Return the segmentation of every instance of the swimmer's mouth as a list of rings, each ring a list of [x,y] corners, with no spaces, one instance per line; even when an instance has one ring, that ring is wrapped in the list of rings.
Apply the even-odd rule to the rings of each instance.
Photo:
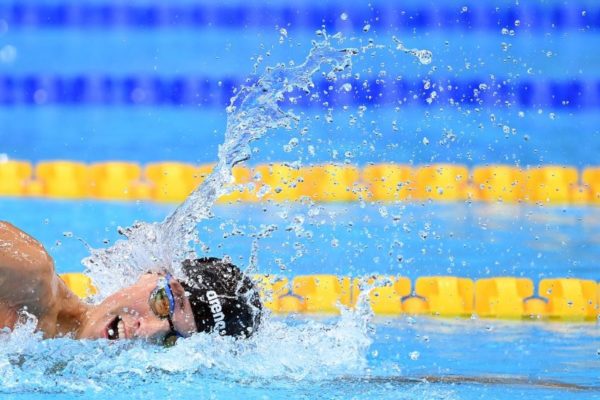
[[[120,316],[116,316],[107,327],[106,331],[106,335],[107,339],[112,340],[125,339],[126,335],[124,323]]]

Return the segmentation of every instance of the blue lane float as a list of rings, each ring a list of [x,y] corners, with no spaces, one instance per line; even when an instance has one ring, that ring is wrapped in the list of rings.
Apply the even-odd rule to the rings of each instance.
[[[222,5],[213,4],[167,5],[134,5],[105,3],[93,4],[83,4],[74,1],[55,4],[45,4],[30,1],[26,2],[14,2],[0,6],[0,17],[12,27],[62,28],[69,27],[92,29],[130,28],[135,29],[187,27],[201,29],[211,26],[229,28],[237,26],[257,27],[288,26],[292,29],[314,29],[324,24],[328,28],[354,28],[352,21],[340,21],[339,15],[343,12],[361,16],[375,28],[382,29],[394,28],[410,31],[414,29],[443,30],[453,29],[466,30],[485,30],[496,31],[500,27],[513,27],[516,20],[521,21],[520,29],[529,30],[553,29],[563,31],[600,27],[600,8],[581,2],[542,7],[534,4],[526,5],[499,7],[483,4],[467,3],[458,8],[455,4],[435,5],[431,4],[402,6],[391,4],[376,4],[372,7],[342,5],[324,6],[298,4],[293,7],[285,6],[250,4]]]
[[[392,105],[407,104],[427,106],[450,102],[475,106],[506,104],[517,105],[527,108],[588,109],[600,107],[600,80],[557,80],[535,81],[528,80],[512,82],[501,77],[492,80],[483,77],[460,80],[445,78],[433,80],[425,88],[422,80],[394,80],[387,82],[379,80],[341,80],[333,84],[325,79],[315,79],[315,85],[320,88],[319,98],[333,106],[346,105]],[[40,74],[23,76],[5,75],[0,77],[0,105],[27,105],[31,106],[52,104],[59,105],[150,105],[154,106],[175,105],[223,107],[228,104],[235,88],[248,83],[237,77],[171,76],[93,76],[89,75],[61,76]],[[312,102],[300,95],[294,102],[294,106],[306,107],[319,106],[322,102]],[[348,91],[341,89],[347,83],[351,83],[352,89]],[[296,92],[290,95],[297,96]]]

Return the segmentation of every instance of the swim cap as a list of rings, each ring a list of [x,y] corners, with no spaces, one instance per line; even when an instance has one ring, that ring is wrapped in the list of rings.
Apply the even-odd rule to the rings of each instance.
[[[201,258],[193,260],[185,260],[182,264],[184,278],[179,280],[185,290],[190,302],[198,332],[217,332],[222,336],[249,337],[257,330],[260,323],[262,308],[257,289],[249,278],[241,272],[239,268],[218,258]]]

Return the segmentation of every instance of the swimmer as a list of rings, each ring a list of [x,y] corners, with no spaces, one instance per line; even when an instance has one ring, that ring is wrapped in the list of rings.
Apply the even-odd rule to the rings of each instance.
[[[38,241],[9,223],[0,221],[0,328],[13,329],[25,311],[37,318],[37,330],[43,332],[45,339],[68,336],[79,339],[140,339],[171,346],[179,337],[188,337],[197,332],[215,333],[240,338],[250,337],[256,330],[260,322],[262,306],[252,281],[235,266],[216,258],[206,258],[183,261],[183,279],[176,279],[168,273],[149,273],[142,275],[135,284],[114,293],[97,305],[87,304],[72,292],[55,272],[53,260]]]

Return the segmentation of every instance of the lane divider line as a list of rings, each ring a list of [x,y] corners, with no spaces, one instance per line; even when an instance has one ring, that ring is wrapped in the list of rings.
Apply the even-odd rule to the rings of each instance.
[[[341,306],[355,308],[361,293],[368,292],[368,300],[374,313],[382,316],[427,315],[443,317],[471,317],[523,320],[553,320],[567,322],[596,321],[600,320],[600,284],[592,280],[565,278],[541,279],[536,293],[532,279],[517,277],[494,277],[475,280],[452,276],[427,276],[417,278],[414,283],[407,277],[377,275],[361,278],[321,274],[311,275],[302,275],[290,278],[267,275],[253,275],[253,279],[260,291],[264,305],[275,313],[338,314]],[[60,276],[78,296],[85,298],[97,293],[92,282],[84,273],[68,273]]]
[[[232,174],[237,182],[229,187],[229,192],[220,199],[220,203],[300,201],[307,198],[319,202],[375,201],[379,202],[414,201],[521,203],[545,205],[600,205],[600,166],[591,166],[579,171],[574,167],[558,165],[546,165],[525,168],[509,165],[493,165],[477,166],[471,169],[459,164],[436,164],[416,166],[388,163],[369,164],[363,167],[341,164],[319,164],[294,169],[283,163],[272,163],[250,167],[235,167]],[[142,165],[133,162],[115,161],[86,164],[81,162],[64,160],[42,161],[34,165],[26,161],[9,160],[0,163],[0,196],[57,198],[65,199],[140,200],[164,202],[182,202],[197,185],[212,171],[213,164],[199,165],[177,162],[161,162]]]

